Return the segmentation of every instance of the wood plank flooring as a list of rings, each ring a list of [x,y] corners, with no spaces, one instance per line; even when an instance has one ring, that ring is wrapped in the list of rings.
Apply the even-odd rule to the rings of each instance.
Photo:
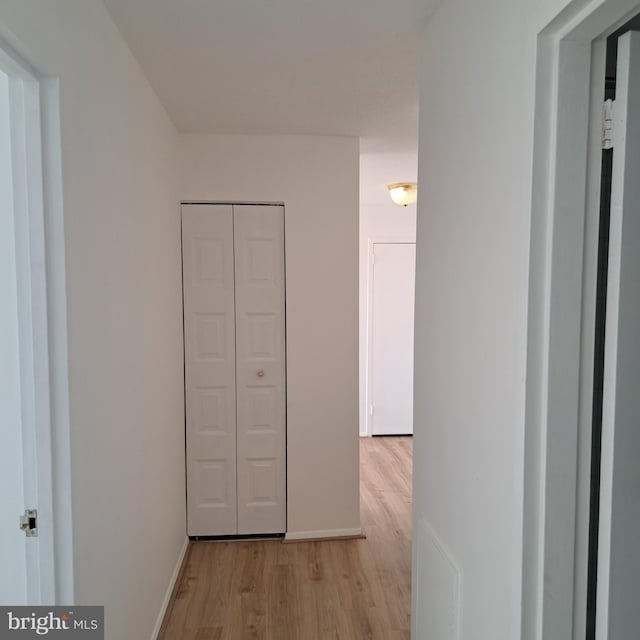
[[[361,439],[361,518],[366,539],[283,544],[277,541],[225,542],[201,542],[191,543],[176,597],[167,615],[160,638],[166,640],[403,640],[410,639],[411,498],[412,440],[407,437]]]

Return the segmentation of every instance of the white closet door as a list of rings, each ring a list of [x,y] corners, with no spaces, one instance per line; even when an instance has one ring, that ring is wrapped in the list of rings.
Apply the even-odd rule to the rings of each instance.
[[[285,482],[285,329],[284,266],[284,211],[282,206],[234,206],[234,221],[236,285],[237,430],[238,534],[277,533],[286,531]]]
[[[235,349],[233,224],[233,209],[228,205],[186,205],[182,207],[186,406],[187,504],[188,534],[192,536],[207,535],[228,535],[237,533]]]
[[[372,317],[371,330],[371,422],[373,435],[413,434],[413,366],[414,332],[415,264],[416,248],[414,243],[375,243],[374,250]]]

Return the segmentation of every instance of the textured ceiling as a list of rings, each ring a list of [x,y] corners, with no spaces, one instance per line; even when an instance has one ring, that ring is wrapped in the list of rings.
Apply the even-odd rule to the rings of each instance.
[[[178,129],[183,132],[216,133],[351,135],[365,138],[372,149],[378,145],[402,147],[416,140],[418,107],[417,87],[419,31],[434,0],[103,0],[107,8]]]

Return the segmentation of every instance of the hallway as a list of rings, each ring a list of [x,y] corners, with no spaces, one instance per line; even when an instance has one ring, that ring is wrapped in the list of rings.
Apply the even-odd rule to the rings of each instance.
[[[238,639],[275,640],[365,639],[400,640],[410,638],[411,536],[411,495],[412,439],[407,437],[361,439],[361,514],[366,540],[284,543],[277,541],[239,542],[200,542],[191,544],[176,598],[165,621],[163,640],[234,640]]]

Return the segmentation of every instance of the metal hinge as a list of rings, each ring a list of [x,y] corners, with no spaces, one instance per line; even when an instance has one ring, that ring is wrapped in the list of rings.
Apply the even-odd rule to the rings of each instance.
[[[603,118],[602,145],[602,149],[613,149],[613,121],[614,101],[610,99],[605,101],[604,105]]]
[[[373,417],[374,415],[374,407],[372,403],[370,406],[370,416]]]
[[[26,509],[24,515],[20,516],[20,529],[25,531],[26,537],[38,537],[38,516],[37,509]]]

